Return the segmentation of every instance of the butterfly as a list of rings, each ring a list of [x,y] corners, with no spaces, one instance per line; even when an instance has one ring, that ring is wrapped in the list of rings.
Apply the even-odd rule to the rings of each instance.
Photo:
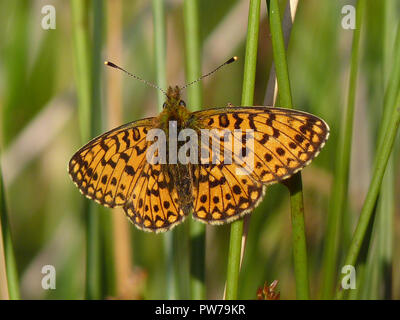
[[[134,121],[116,128],[93,139],[74,154],[69,163],[69,173],[73,181],[83,195],[107,207],[122,207],[132,223],[141,230],[153,232],[161,232],[166,231],[179,224],[191,213],[196,220],[209,224],[217,225],[231,222],[240,218],[254,210],[263,198],[267,186],[288,178],[309,164],[319,153],[329,136],[329,128],[325,121],[314,115],[297,110],[262,106],[237,107],[229,105],[227,107],[207,109],[190,113],[181,97],[181,89],[177,86],[167,88],[163,110],[158,116]],[[150,134],[156,129],[171,134],[171,123],[175,123],[177,133],[189,130],[197,135],[194,141],[199,142],[201,150],[194,156],[195,161],[185,163],[170,161],[172,141],[167,142],[165,157],[168,161],[149,161],[149,153],[158,139],[148,140]],[[222,130],[222,135],[212,135],[205,137],[207,142],[204,148],[201,132]],[[228,158],[229,153],[234,159],[244,154],[253,161],[233,161]],[[177,146],[182,148],[186,141],[179,141]],[[160,157],[162,152],[158,150],[152,155]],[[218,152],[213,152],[213,146],[219,146]],[[111,63],[107,63],[111,66],[122,69]],[[233,58],[224,63],[231,63]]]

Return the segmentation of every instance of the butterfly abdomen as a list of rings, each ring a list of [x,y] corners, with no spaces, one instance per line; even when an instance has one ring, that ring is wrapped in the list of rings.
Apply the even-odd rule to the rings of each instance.
[[[167,166],[172,183],[169,187],[177,190],[178,197],[177,201],[185,214],[188,215],[191,211],[193,207],[193,203],[194,199],[192,195],[192,186],[191,165],[174,164],[176,165],[171,164]]]

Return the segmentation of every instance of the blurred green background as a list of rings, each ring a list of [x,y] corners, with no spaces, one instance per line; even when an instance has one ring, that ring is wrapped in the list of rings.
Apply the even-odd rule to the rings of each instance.
[[[0,5],[0,81],[1,159],[7,204],[20,283],[21,297],[28,299],[81,299],[85,297],[85,218],[82,212],[83,198],[68,176],[67,164],[74,152],[83,145],[78,117],[71,3],[67,1],[2,1]],[[331,136],[318,158],[303,171],[303,179],[311,297],[318,298],[321,290],[322,260],[339,133],[347,98],[350,58],[353,30],[342,29],[342,7],[355,1],[327,0],[300,0],[288,48],[289,72],[295,107],[322,117],[331,127]],[[400,2],[395,0],[371,1],[367,3],[360,48],[361,56],[359,71],[349,185],[349,193],[340,236],[338,273],[341,266],[369,185],[388,73],[391,66],[390,53],[400,15]],[[108,117],[113,101],[107,93],[108,80],[115,71],[105,67],[101,61],[108,59],[143,78],[155,82],[155,75],[152,2],[144,0],[122,1],[119,16],[109,14],[114,1],[105,1],[101,7],[101,21],[94,25],[92,3],[88,1],[90,25],[100,26],[100,47],[91,49],[89,56],[100,55],[91,68],[98,71],[101,90],[95,116],[101,124],[96,134],[103,132],[109,127]],[[268,187],[265,199],[252,215],[247,245],[239,284],[239,299],[255,299],[257,288],[278,279],[282,299],[296,298],[292,256],[290,210],[288,194],[282,184]],[[204,73],[236,54],[240,60],[203,81],[203,106],[240,105],[247,22],[248,4],[246,0],[213,1],[201,0],[199,10],[200,31],[202,47],[202,69]],[[116,258],[106,245],[116,236],[115,230],[103,228],[101,234],[103,276],[100,285],[103,298],[130,298],[161,299],[166,297],[163,235],[148,234],[138,230],[125,219],[129,235],[130,269],[123,291],[116,290],[109,261]],[[206,246],[206,282],[207,298],[218,299],[223,297],[229,241],[229,226],[207,227]],[[184,72],[185,67],[182,0],[169,0],[165,2],[167,33],[167,80],[172,85],[185,83]],[[148,116],[155,116],[159,109],[155,90],[121,74],[122,87],[120,124]],[[393,242],[390,259],[393,270],[389,297],[382,292],[381,277],[368,274],[360,284],[357,298],[400,298],[400,248],[396,245],[400,239],[400,200],[395,197],[392,230],[387,230]],[[254,105],[263,105],[272,59],[272,50],[265,1],[262,2]],[[57,272],[56,290],[43,290],[41,286],[43,265],[54,265]],[[41,25],[44,16],[41,12],[43,5],[53,5],[56,10],[56,29],[44,30]],[[121,50],[113,51],[110,31],[113,21],[119,23]],[[400,181],[397,151],[391,173],[396,196]],[[372,234],[370,263],[380,256],[375,229]],[[110,216],[123,213],[101,208],[98,213],[105,224],[114,223]],[[281,0],[282,14],[286,2]],[[0,272],[0,283],[5,280]],[[176,228],[185,228],[185,223]]]

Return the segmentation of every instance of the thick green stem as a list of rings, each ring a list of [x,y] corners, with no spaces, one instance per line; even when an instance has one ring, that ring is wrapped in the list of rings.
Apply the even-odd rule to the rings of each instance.
[[[72,0],[71,4],[73,23],[74,51],[75,57],[76,83],[76,87],[78,99],[78,113],[80,129],[82,140],[86,142],[90,139],[91,133],[91,94],[92,90],[91,85],[91,70],[90,47],[89,13],[89,2],[87,1]]]
[[[378,217],[379,221],[377,235],[378,239],[377,244],[378,257],[377,261],[378,265],[377,288],[376,292],[379,293],[381,288],[383,296],[379,298],[388,299],[392,299],[393,273],[393,252],[394,228],[395,204],[395,174],[393,156],[393,154],[389,160],[388,167],[384,177],[378,204]]]
[[[296,284],[296,295],[298,299],[309,299],[309,287],[306,243],[302,183],[301,175],[299,172],[284,183],[288,187],[290,194],[292,226],[293,252]],[[292,100],[286,55],[281,23],[281,19],[279,9],[279,5],[277,0],[271,0],[269,6],[269,11],[271,34],[272,40],[273,54],[276,70],[280,103],[282,107],[292,108]]]
[[[296,283],[296,295],[298,299],[309,299],[309,289],[308,270],[307,249],[305,229],[303,196],[302,185],[302,179],[301,174],[298,173],[283,183],[288,187],[290,194],[290,203],[291,209],[292,231],[293,252],[294,264],[294,268]]]
[[[9,298],[12,300],[16,300],[20,299],[19,285],[18,280],[18,273],[14,253],[12,241],[10,224],[9,224],[7,208],[5,196],[5,191],[3,181],[2,172],[0,166],[0,221],[4,254],[5,266],[7,279],[8,291]]]
[[[166,76],[166,35],[165,12],[164,2],[161,0],[152,0],[153,17],[154,39],[154,51],[156,75],[156,84],[161,88],[165,89],[167,85]],[[176,230],[164,234],[165,269],[166,271],[166,298],[170,300],[178,298],[177,285],[177,279],[178,275],[176,271],[174,255],[175,250],[174,243],[174,237],[176,234]],[[158,109],[161,113],[164,100],[165,102],[165,97],[163,93],[159,91],[157,94]]]
[[[388,164],[382,184],[377,210],[378,217],[377,244],[377,253],[378,259],[376,259],[377,269],[377,276],[374,278],[377,296],[387,300],[392,299],[393,275],[393,252],[394,235],[395,197],[396,192],[395,183],[395,155],[392,154]],[[384,48],[383,75],[385,84],[390,84],[390,88],[386,90],[382,122],[381,126],[385,127],[390,119],[390,106],[394,101],[396,93],[398,90],[400,75],[400,59],[397,58],[400,52],[393,52],[392,43],[392,35],[395,35],[394,48],[400,49],[400,25],[397,30],[393,30],[393,24],[397,22],[396,7],[396,1],[386,1],[384,4],[385,8],[384,39]],[[383,144],[383,133],[378,139],[378,145]],[[370,258],[376,260],[375,256]],[[394,80],[390,82],[392,76]]]
[[[242,106],[251,106],[253,102],[255,82],[258,41],[259,26],[260,20],[260,10],[261,0],[250,0],[249,8],[248,25],[246,45],[246,51],[242,95]],[[242,219],[232,223],[231,227],[230,240],[227,274],[226,293],[226,299],[231,300],[237,299],[240,267],[241,245],[243,230],[243,221]]]
[[[200,41],[198,9],[199,5],[198,0],[184,0],[184,18],[185,40],[186,68],[186,78],[188,82],[196,79],[201,75],[201,45]],[[205,299],[205,234],[206,230],[205,225],[193,221],[190,225],[190,238],[191,248],[190,271],[190,275],[191,299]],[[202,104],[202,88],[201,81],[188,87],[188,105],[195,110],[200,108]]]

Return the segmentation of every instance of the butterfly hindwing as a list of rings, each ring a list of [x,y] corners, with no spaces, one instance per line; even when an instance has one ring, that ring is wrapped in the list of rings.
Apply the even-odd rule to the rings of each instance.
[[[197,166],[194,175],[194,186],[193,190],[194,198],[194,202],[193,217],[203,222],[213,224],[221,224],[233,221],[252,211],[263,197],[265,190],[265,186],[254,178],[252,174],[248,172],[248,174],[237,175],[237,170],[243,170],[243,167],[233,163],[228,165],[205,164]]]
[[[186,217],[178,204],[178,195],[175,188],[167,188],[171,180],[166,171],[162,170],[160,164],[152,164],[146,163],[140,177],[133,187],[132,195],[125,205],[124,210],[133,223],[140,229],[147,231],[159,232],[166,231],[182,221]]]

